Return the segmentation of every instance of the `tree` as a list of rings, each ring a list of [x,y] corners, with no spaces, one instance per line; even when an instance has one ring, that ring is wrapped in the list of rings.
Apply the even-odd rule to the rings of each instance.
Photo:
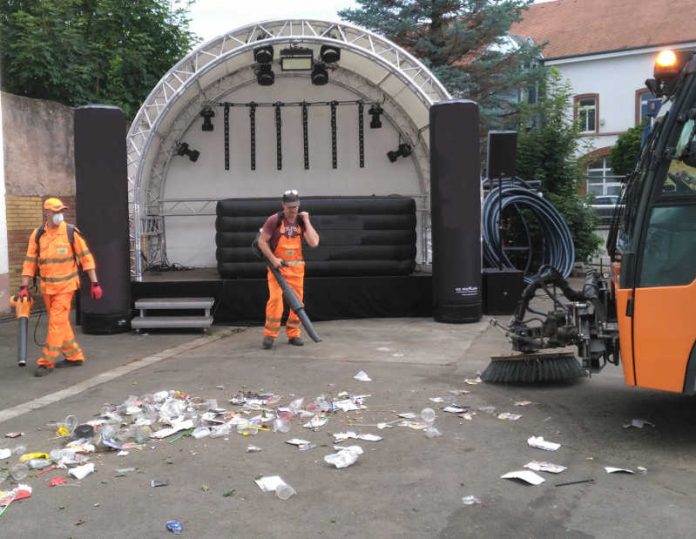
[[[640,154],[642,135],[646,123],[640,125],[630,128],[624,133],[618,137],[617,141],[610,151],[609,160],[611,168],[616,175],[628,175],[634,170]]]
[[[541,88],[539,103],[525,109],[522,116],[522,126],[533,125],[530,129],[521,128],[518,138],[518,173],[522,178],[541,180],[543,194],[559,211],[566,221],[572,233],[576,251],[576,260],[586,262],[596,251],[601,240],[594,232],[597,224],[597,218],[590,207],[587,198],[578,194],[582,175],[579,163],[575,156],[579,138],[579,126],[568,114],[568,104],[572,95],[572,90],[569,84],[563,81],[558,71],[551,68]]]
[[[340,17],[381,34],[403,47],[426,64],[455,97],[473,99],[479,103],[483,115],[489,122],[515,114],[518,92],[535,86],[541,78],[542,71],[537,62],[542,48],[527,41],[508,36],[507,32],[513,23],[519,20],[522,12],[532,0],[358,0],[359,8],[339,11]]]
[[[190,50],[196,39],[188,29],[188,11],[183,7],[176,7],[168,0],[133,0],[126,2],[119,0],[0,0],[0,51],[2,89],[14,94],[57,101],[74,106],[92,103],[118,104],[130,118],[165,72]]]

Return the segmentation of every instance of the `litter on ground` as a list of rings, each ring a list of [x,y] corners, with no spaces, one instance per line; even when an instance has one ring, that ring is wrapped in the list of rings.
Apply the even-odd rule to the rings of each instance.
[[[524,470],[515,471],[509,472],[501,476],[501,478],[506,479],[516,480],[530,484],[536,486],[541,484],[545,482],[545,479],[532,471]]]
[[[557,474],[565,471],[568,467],[547,462],[531,461],[523,466],[534,471],[540,471],[552,473]]]
[[[542,437],[537,437],[531,436],[527,441],[529,446],[532,447],[548,451],[555,451],[561,447],[560,443],[551,442],[547,441]]]

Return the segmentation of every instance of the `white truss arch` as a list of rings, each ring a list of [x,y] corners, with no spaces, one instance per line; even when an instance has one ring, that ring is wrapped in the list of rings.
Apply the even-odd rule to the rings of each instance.
[[[429,169],[428,126],[430,105],[450,97],[442,85],[424,65],[400,47],[373,32],[348,24],[314,20],[298,19],[267,21],[248,25],[217,37],[199,46],[174,66],[158,83],[147,98],[134,119],[127,136],[129,211],[132,252],[131,269],[135,280],[142,280],[143,236],[153,237],[147,248],[161,242],[163,233],[151,219],[149,209],[159,204],[163,197],[166,174],[176,141],[198,116],[203,105],[216,102],[236,89],[256,83],[252,50],[261,45],[298,45],[316,49],[325,44],[334,44],[342,50],[342,56],[337,69],[331,73],[331,82],[349,89],[365,100],[382,102],[385,114],[404,140],[410,142],[414,148],[414,158],[424,193],[429,191]],[[282,72],[279,76],[293,76]]]

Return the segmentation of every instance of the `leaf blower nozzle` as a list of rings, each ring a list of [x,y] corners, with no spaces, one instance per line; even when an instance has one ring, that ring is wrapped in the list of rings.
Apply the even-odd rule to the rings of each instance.
[[[29,318],[33,301],[31,298],[19,298],[13,295],[10,299],[10,305],[15,308],[16,315],[19,324],[18,337],[18,354],[17,358],[18,362],[18,366],[22,367],[26,366],[27,352]]]

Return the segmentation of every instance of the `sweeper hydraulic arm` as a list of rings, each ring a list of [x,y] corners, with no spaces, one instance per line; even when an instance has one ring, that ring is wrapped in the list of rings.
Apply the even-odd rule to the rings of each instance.
[[[576,346],[583,368],[591,372],[598,372],[609,362],[618,364],[617,340],[618,333],[606,277],[596,271],[587,272],[581,292],[574,290],[557,270],[548,268],[525,288],[507,330],[513,349],[522,354],[517,358],[526,360],[525,355],[537,359],[539,350]],[[534,310],[529,305],[540,289],[552,303],[553,309],[545,313]],[[569,302],[563,303],[558,299],[558,288]],[[537,315],[525,320],[527,312]]]

